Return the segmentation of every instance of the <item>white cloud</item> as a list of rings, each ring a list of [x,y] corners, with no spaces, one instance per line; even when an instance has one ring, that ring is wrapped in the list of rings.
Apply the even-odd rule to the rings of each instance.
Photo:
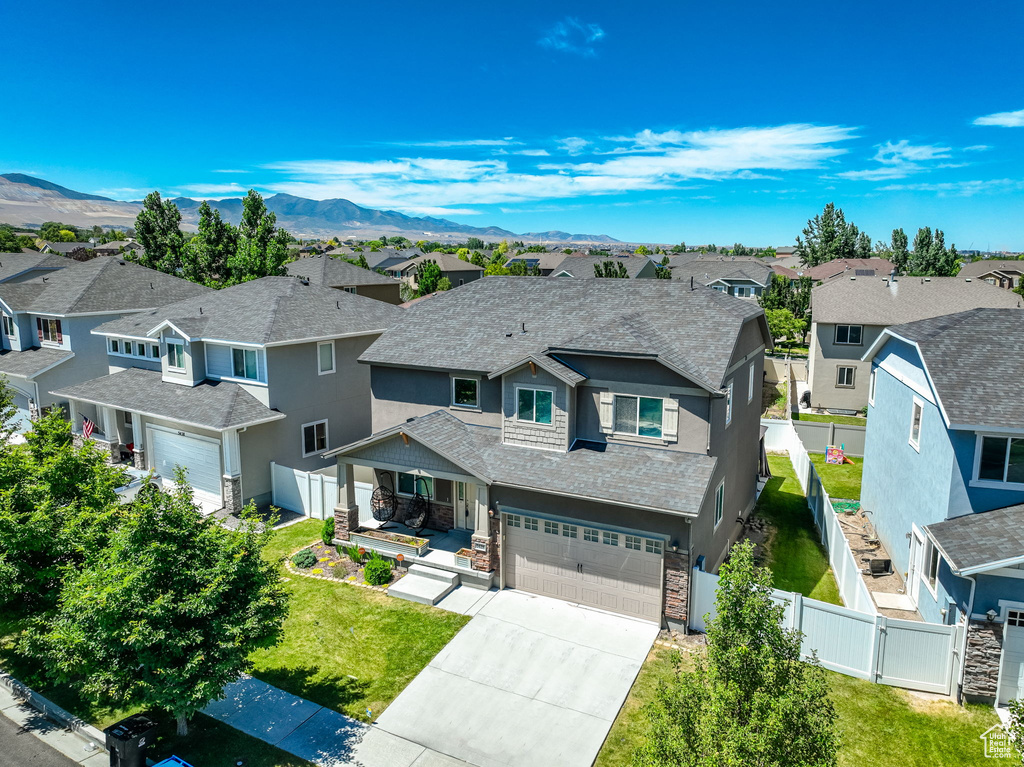
[[[229,174],[243,174],[251,172],[251,171],[239,169],[215,169],[210,172],[216,173]]]
[[[603,29],[597,24],[580,22],[577,18],[567,17],[550,28],[537,42],[540,46],[553,50],[580,55],[586,57],[593,57],[597,56],[594,44],[601,41],[606,35]]]
[[[992,179],[990,180],[975,180],[952,182],[904,184],[894,184],[882,187],[880,191],[934,192],[941,196],[972,196],[978,193],[1015,191],[1024,189],[1024,180],[1008,179]]]
[[[512,152],[511,154],[523,156],[549,156],[550,153],[544,149],[526,149]]]
[[[837,177],[849,180],[883,180],[904,178],[912,174],[938,167],[960,167],[945,163],[936,163],[937,160],[950,159],[952,148],[938,145],[915,145],[906,140],[895,142],[890,140],[878,146],[873,161],[880,163],[878,167],[861,170],[847,171],[835,174]]]
[[[469,160],[446,158],[401,158],[375,161],[303,160],[272,163],[264,167],[282,174],[282,179],[266,186],[269,190],[313,198],[344,197],[365,205],[412,211],[434,210],[441,214],[452,215],[452,206],[500,204],[618,194],[639,191],[678,189],[687,179],[763,179],[780,177],[766,173],[816,168],[847,151],[836,144],[854,137],[851,127],[796,124],[771,127],[679,132],[659,152],[652,154],[613,156],[594,162],[541,163],[526,169],[512,168],[501,159]],[[557,142],[570,155],[581,153],[591,142],[574,136]],[[640,134],[642,140],[667,143],[648,132]]]
[[[248,192],[248,188],[233,182],[226,184],[220,184],[202,183],[190,185],[186,185],[181,188],[187,191],[199,195],[243,195]]]
[[[992,149],[993,147],[989,145],[971,145],[973,146],[964,147],[963,151],[970,152],[974,152],[987,151]]]
[[[976,118],[973,122],[974,125],[983,126],[1012,127],[1024,127],[1024,109],[1021,110],[995,113]]]
[[[511,137],[496,139],[485,139],[443,140],[424,142],[392,142],[396,145],[414,147],[433,148],[472,147],[482,147],[518,145],[523,142],[513,140]]]

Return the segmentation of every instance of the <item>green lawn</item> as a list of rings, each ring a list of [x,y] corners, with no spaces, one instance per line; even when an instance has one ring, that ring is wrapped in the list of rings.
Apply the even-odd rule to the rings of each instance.
[[[345,584],[288,574],[287,589],[291,595],[290,612],[285,624],[283,642],[274,648],[257,651],[253,656],[255,676],[271,684],[355,718],[376,718],[468,621],[468,617],[388,597],[382,593]],[[309,520],[279,530],[268,556],[282,557],[319,537],[320,522]]]
[[[863,458],[849,458],[847,463],[841,465],[825,463],[825,454],[810,453],[809,457],[820,477],[827,493],[833,498],[855,500],[860,501],[863,463]]]
[[[841,604],[838,588],[814,525],[813,519],[788,456],[782,455],[770,455],[769,463],[773,476],[763,491],[758,502],[757,514],[768,520],[776,531],[769,550],[767,566],[773,571],[773,585],[779,589],[801,593],[805,596],[835,604]]]
[[[852,416],[834,415],[792,412],[791,419],[795,421],[801,421],[831,423],[842,425],[849,425],[866,426],[867,418]]]
[[[981,765],[1020,765],[1020,760],[985,760],[980,734],[998,721],[992,707],[982,706],[959,707],[948,701],[924,701],[902,690],[827,671],[842,738],[839,764],[843,767],[975,767]],[[671,680],[673,671],[672,652],[655,647],[642,669],[596,760],[595,767],[626,767],[631,764],[632,753],[649,732],[649,723],[642,706],[652,700],[659,682]]]

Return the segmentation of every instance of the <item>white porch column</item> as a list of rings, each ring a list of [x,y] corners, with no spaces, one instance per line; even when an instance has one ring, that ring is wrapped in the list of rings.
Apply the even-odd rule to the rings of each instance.
[[[108,442],[119,444],[119,437],[117,431],[115,414],[113,408],[105,406],[99,406],[99,411],[98,415],[104,436]]]
[[[238,429],[228,429],[221,433],[221,441],[223,472],[222,477],[222,499],[226,510],[230,513],[238,513],[242,508],[242,498],[240,460],[240,443]]]
[[[78,423],[78,418],[77,405],[75,400],[69,400],[69,415],[71,426],[72,435],[81,434],[80,427]]]
[[[488,486],[481,484],[479,485],[469,485],[476,489],[474,500],[474,534],[486,537],[489,533],[489,520],[488,516],[489,498]]]

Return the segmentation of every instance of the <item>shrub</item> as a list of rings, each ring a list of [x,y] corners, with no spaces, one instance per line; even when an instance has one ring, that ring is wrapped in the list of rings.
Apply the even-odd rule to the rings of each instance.
[[[292,562],[295,566],[303,569],[307,569],[313,566],[316,562],[317,558],[313,551],[309,549],[304,549],[292,557]]]
[[[364,567],[364,577],[367,583],[377,586],[382,586],[390,582],[392,570],[391,561],[378,556],[370,560]]]
[[[358,547],[354,545],[346,546],[340,543],[336,548],[337,552],[346,556],[352,561],[358,564],[362,562],[362,557],[360,556]]]
[[[335,535],[335,520],[333,517],[329,517],[324,519],[321,531],[321,538],[324,545],[327,546],[331,545]]]

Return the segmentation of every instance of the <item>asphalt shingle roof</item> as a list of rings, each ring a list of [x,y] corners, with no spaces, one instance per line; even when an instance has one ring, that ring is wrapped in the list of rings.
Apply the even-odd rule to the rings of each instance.
[[[561,262],[553,268],[550,276],[554,277],[564,272],[568,272],[574,278],[596,278],[595,271],[595,266],[608,261],[624,264],[629,278],[636,278],[637,274],[652,262],[648,257],[582,256],[566,256]],[[523,258],[527,257],[525,253]]]
[[[382,284],[397,285],[398,280],[337,258],[324,255],[320,255],[307,258],[303,258],[286,265],[289,275],[308,279],[313,285],[323,285],[334,288],[338,287]]]
[[[978,280],[967,281],[959,277],[899,277],[891,285],[887,278],[869,277],[852,279],[836,279],[813,288],[811,302],[814,322],[859,324],[882,326],[895,325],[967,310],[978,307],[1010,308],[1019,306],[1022,300],[1019,295]]]
[[[803,276],[808,276],[817,281],[829,280],[839,276],[856,274],[857,270],[867,271],[871,269],[877,277],[888,277],[894,269],[894,265],[886,259],[878,258],[852,258],[850,259],[836,259],[810,268],[794,267]]]
[[[106,323],[96,329],[97,333],[142,337],[167,320],[190,337],[258,344],[294,343],[307,339],[384,331],[400,320],[404,310],[373,299],[317,285],[304,285],[295,277],[266,277],[220,290]]]
[[[54,270],[78,263],[64,256],[57,254],[46,254],[35,252],[23,252],[19,253],[0,253],[0,284],[20,274],[35,269],[50,269]]]
[[[111,407],[208,429],[219,430],[278,419],[285,416],[268,408],[238,384],[228,382],[206,381],[194,387],[162,381],[162,372],[132,368],[55,391],[55,396]]]
[[[41,372],[74,357],[74,353],[67,350],[34,347],[23,351],[5,350],[0,353],[0,375],[7,375],[30,379]]]
[[[996,271],[1019,274],[1024,272],[1024,260],[1009,260],[984,259],[963,264],[958,274],[959,277],[978,277]]]
[[[70,262],[59,270],[21,282],[0,283],[0,298],[16,311],[64,315],[101,312],[113,313],[144,310],[193,296],[215,292],[209,288],[114,257],[98,257],[86,262]]]
[[[1024,556],[1024,503],[990,511],[965,515],[926,526],[927,531],[950,563],[957,572],[969,571]]]
[[[1024,428],[1024,399],[1021,395],[1021,383],[1024,379],[1024,309],[974,309],[964,312],[932,318],[889,328],[889,332],[918,344],[930,377],[951,424]],[[1009,292],[995,288],[1000,294]]]
[[[749,280],[761,285],[767,285],[773,270],[769,263],[750,260],[736,260],[730,257],[721,257],[717,259],[695,259],[678,265],[672,268],[672,278],[687,280],[692,277],[703,284],[708,284],[717,280]]]
[[[718,459],[703,454],[579,441],[566,454],[501,443],[501,429],[466,424],[445,411],[436,411],[329,454],[356,452],[363,445],[402,432],[490,483],[532,489],[543,492],[566,493],[601,501],[648,508],[671,513],[697,516]]]
[[[716,389],[722,386],[742,325],[764,314],[755,303],[726,296],[712,289],[671,280],[578,279],[551,279],[520,277],[486,277],[408,308],[399,324],[367,348],[360,360],[376,364],[491,373],[530,355],[562,350],[654,356],[689,365]]]
[[[450,272],[459,271],[474,271],[483,272],[484,268],[467,261],[461,260],[458,256],[440,252],[431,252],[397,263],[387,266],[387,270],[402,271],[415,264],[417,265],[423,261],[428,260],[435,261],[442,271]]]

